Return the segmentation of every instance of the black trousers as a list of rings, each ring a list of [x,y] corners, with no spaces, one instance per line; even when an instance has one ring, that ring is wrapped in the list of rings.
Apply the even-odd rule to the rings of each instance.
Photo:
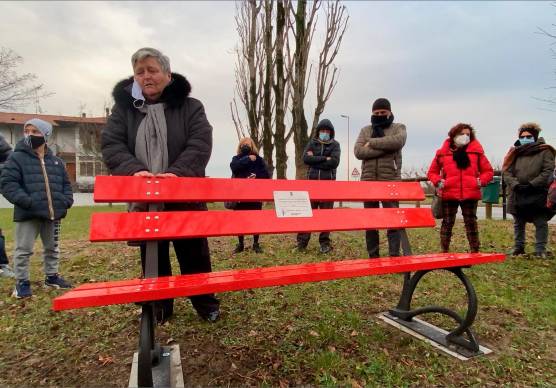
[[[0,228],[0,265],[7,265],[9,264],[8,259],[5,248],[5,238],[2,233],[2,231]]]
[[[212,272],[208,242],[207,238],[196,238],[194,239],[178,239],[172,241],[180,269],[182,275],[190,274],[205,273]],[[219,300],[212,294],[203,294],[189,297],[193,306],[200,316],[205,317],[211,312],[219,309]],[[169,247],[170,241],[160,241],[158,244],[158,270],[159,276],[172,276],[172,271],[170,261]],[[163,314],[162,318],[169,318],[173,313],[173,299],[162,300],[157,303],[161,309]],[[144,274],[145,269],[146,244],[141,244],[141,262]]]
[[[366,230],[366,242],[369,258],[377,258],[380,256],[379,251],[379,230]],[[399,230],[391,229],[387,229],[387,236],[389,252],[389,256],[400,256],[401,236]],[[396,201],[382,201],[382,208],[398,208],[400,204]],[[364,208],[379,208],[379,202],[372,201],[370,202],[364,202]]]
[[[298,246],[306,247],[308,244],[312,233],[298,233],[297,236],[297,242]],[[311,202],[312,209],[332,209],[335,202],[318,202],[314,201],[316,202]],[[319,233],[319,242],[321,246],[326,245],[330,245],[330,232],[325,232]]]

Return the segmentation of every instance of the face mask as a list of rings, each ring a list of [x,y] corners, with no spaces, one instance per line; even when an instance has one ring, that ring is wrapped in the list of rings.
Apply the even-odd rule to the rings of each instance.
[[[45,139],[44,136],[28,135],[26,138],[26,142],[31,148],[35,149],[39,147],[45,143]]]
[[[520,137],[519,140],[520,144],[522,145],[534,143],[535,141],[533,137],[528,138],[526,137]]]
[[[242,145],[240,148],[241,153],[244,154],[249,154],[251,151],[251,147],[248,145]]]
[[[144,106],[145,98],[142,93],[142,91],[140,85],[134,79],[132,86],[132,88],[131,93],[134,100],[133,104],[136,108],[140,108]]]
[[[465,134],[463,134],[455,137],[454,140],[455,145],[459,147],[462,147],[466,145],[470,142],[470,136]]]
[[[325,142],[330,140],[330,134],[328,133],[323,132],[319,132],[319,138],[320,140]]]
[[[371,118],[371,124],[374,126],[384,126],[390,122],[391,124],[390,117],[393,115],[388,116],[384,115],[372,115]]]

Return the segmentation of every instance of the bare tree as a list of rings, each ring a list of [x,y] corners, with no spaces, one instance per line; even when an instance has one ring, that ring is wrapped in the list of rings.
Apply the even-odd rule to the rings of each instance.
[[[292,126],[294,133],[296,172],[296,179],[302,179],[305,175],[306,167],[303,161],[303,151],[310,138],[314,135],[314,131],[327,102],[331,95],[337,83],[339,74],[338,69],[333,63],[338,53],[349,19],[345,6],[341,5],[338,0],[330,0],[326,2],[325,12],[326,16],[325,37],[320,51],[316,79],[316,106],[313,113],[312,126],[308,128],[304,107],[305,99],[311,75],[312,65],[308,67],[309,54],[316,25],[316,16],[322,2],[317,0],[311,3],[311,7],[307,14],[307,0],[298,1],[296,11],[292,11],[294,20],[291,26],[295,40],[295,58],[292,79],[293,98],[292,105]]]
[[[263,44],[264,52],[265,71],[262,96],[263,102],[263,117],[262,140],[264,158],[268,168],[271,177],[274,171],[273,154],[274,147],[273,138],[273,121],[272,92],[274,73],[272,24],[273,0],[264,0],[264,17],[262,20]]]
[[[37,79],[35,74],[30,73],[18,74],[16,70],[19,65],[23,62],[23,58],[11,49],[2,47],[0,50],[0,110],[15,110],[23,107],[31,102],[35,102],[38,106],[37,100],[43,97],[47,97],[53,93],[45,93],[43,84],[37,84],[33,82]]]
[[[321,1],[316,0],[311,3],[311,7],[307,15],[307,0],[299,0],[296,9],[291,8],[291,12],[293,16],[293,20],[290,24],[290,28],[294,37],[295,45],[294,59],[291,77],[292,97],[292,124],[295,149],[296,179],[302,179],[305,175],[306,167],[303,161],[303,151],[309,139],[307,131],[308,127],[305,115],[304,104],[306,94],[308,86],[308,79],[307,70],[310,49],[313,36],[315,29],[315,19],[317,12],[321,5]]]
[[[261,29],[258,25],[257,20],[263,3],[255,0],[247,0],[236,3],[236,30],[239,36],[239,43],[235,50],[236,54],[235,77],[236,82],[235,93],[246,113],[248,128],[244,124],[238,109],[238,104],[235,97],[230,104],[231,111],[238,138],[248,135],[252,138],[256,145],[260,147],[261,133],[260,123],[262,114],[262,84],[261,80],[264,70],[264,50],[261,41]]]
[[[275,82],[273,86],[275,106],[275,124],[274,139],[276,150],[276,170],[278,179],[286,179],[287,175],[287,164],[288,156],[286,151],[286,147],[293,132],[291,129],[286,135],[285,115],[287,111],[290,92],[289,74],[292,67],[291,62],[291,56],[286,55],[289,51],[288,38],[288,21],[290,13],[291,2],[287,0],[277,2],[276,17],[276,37],[274,50],[275,54]]]
[[[323,45],[319,55],[319,64],[317,74],[316,83],[317,91],[316,95],[317,103],[314,111],[311,132],[311,138],[314,134],[314,131],[326,104],[332,93],[338,81],[339,71],[338,67],[333,63],[338,53],[344,34],[346,30],[349,18],[347,14],[346,7],[342,5],[337,0],[328,2],[325,10],[326,16],[326,34]]]

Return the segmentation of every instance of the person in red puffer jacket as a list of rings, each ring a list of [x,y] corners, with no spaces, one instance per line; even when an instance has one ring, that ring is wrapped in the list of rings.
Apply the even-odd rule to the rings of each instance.
[[[442,223],[440,233],[441,247],[443,252],[448,252],[458,207],[461,207],[471,252],[479,252],[480,244],[476,214],[478,201],[481,197],[481,186],[486,186],[493,178],[493,168],[484,153],[483,147],[476,138],[473,127],[469,124],[459,123],[449,130],[448,137],[437,152],[431,164],[427,175],[429,179],[437,189],[442,199]]]

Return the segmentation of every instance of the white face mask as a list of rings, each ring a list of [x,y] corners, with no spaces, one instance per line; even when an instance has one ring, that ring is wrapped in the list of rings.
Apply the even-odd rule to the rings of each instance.
[[[456,146],[461,147],[465,146],[466,145],[470,142],[470,136],[466,134],[462,134],[455,137],[454,138],[454,142]]]

